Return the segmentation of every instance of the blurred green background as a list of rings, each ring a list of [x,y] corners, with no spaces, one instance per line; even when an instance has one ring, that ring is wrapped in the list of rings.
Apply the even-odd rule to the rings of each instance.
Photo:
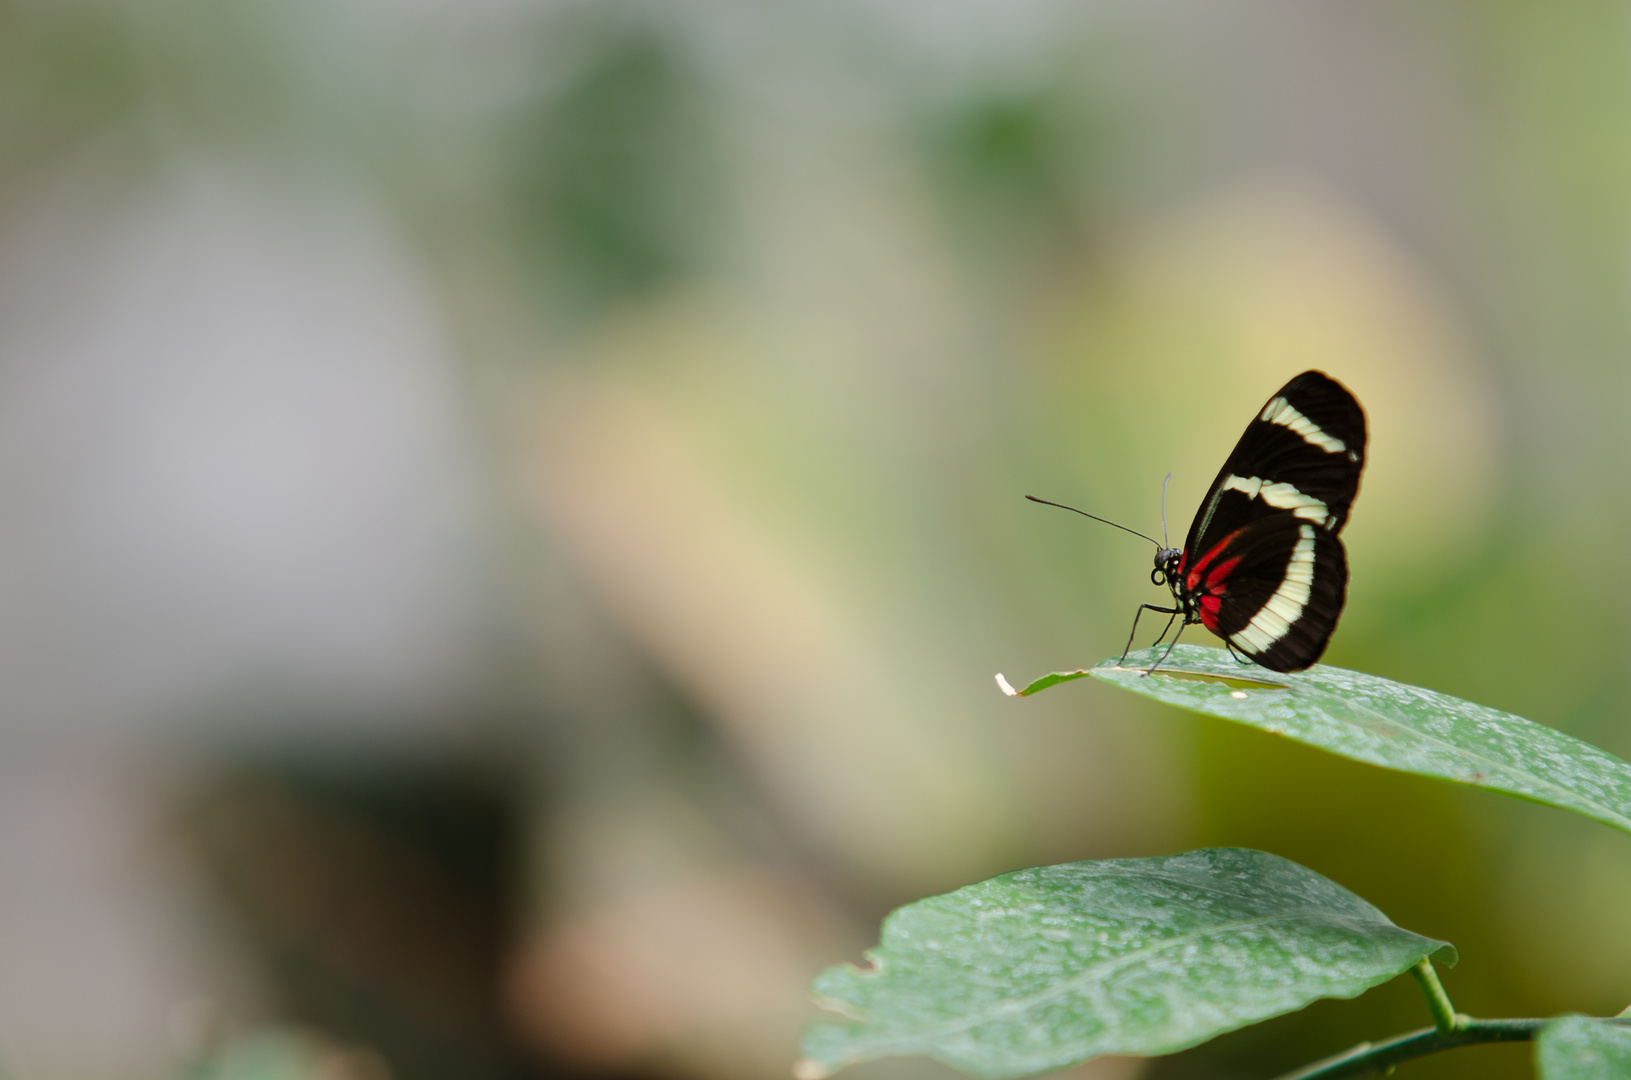
[[[1468,1013],[1617,1012],[1631,1000],[1631,839],[1553,811],[1368,769],[1081,683],[1015,703],[992,683],[1090,664],[1120,649],[1136,604],[1157,601],[1142,540],[1022,500],[1033,492],[1154,532],[1167,471],[1175,537],[1254,409],[1292,373],[1318,366],[1349,385],[1369,410],[1372,454],[1350,529],[1351,601],[1326,659],[1508,709],[1631,757],[1631,564],[1621,558],[1631,510],[1631,7],[1603,2],[1206,0],[832,3],[813,0],[0,0],[0,1076],[22,1080],[581,1078],[725,1080],[788,1076],[811,974],[873,942],[879,917],[896,904],[1028,864],[1239,844],[1300,860],[1462,952],[1445,985]],[[1253,1079],[1428,1020],[1409,981],[1281,1019],[1161,1061],[1098,1060],[1075,1080]],[[1406,1065],[1411,1077],[1525,1077],[1528,1049],[1493,1046]],[[910,1060],[857,1068],[855,1080],[941,1080],[947,1069]]]

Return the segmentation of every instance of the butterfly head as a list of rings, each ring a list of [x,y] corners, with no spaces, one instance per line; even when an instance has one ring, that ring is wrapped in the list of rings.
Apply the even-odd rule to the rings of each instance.
[[[1182,557],[1181,549],[1161,547],[1155,555],[1151,579],[1155,585],[1161,585],[1176,581]]]

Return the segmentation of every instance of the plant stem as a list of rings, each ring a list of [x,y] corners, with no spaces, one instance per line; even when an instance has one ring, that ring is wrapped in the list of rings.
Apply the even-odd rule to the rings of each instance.
[[[1424,993],[1438,1033],[1446,1034],[1460,1029],[1468,1022],[1468,1018],[1456,1012],[1434,969],[1430,959],[1424,958],[1410,970]]]
[[[1399,1036],[1381,1043],[1362,1043],[1344,1052],[1282,1075],[1276,1080],[1330,1080],[1379,1074],[1389,1071],[1401,1062],[1456,1047],[1485,1043],[1532,1041],[1542,1029],[1556,1018],[1481,1020],[1460,1016],[1458,1026],[1451,1030],[1425,1029]],[[1631,1026],[1631,1018],[1612,1018],[1608,1022]]]

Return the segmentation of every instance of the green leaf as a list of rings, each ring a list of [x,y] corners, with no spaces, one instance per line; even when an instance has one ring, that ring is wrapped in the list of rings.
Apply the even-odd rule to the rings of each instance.
[[[323,1074],[323,1048],[312,1036],[278,1027],[261,1027],[233,1037],[210,1054],[206,1062],[184,1074],[192,1080],[308,1080]]]
[[[1263,852],[1221,847],[1167,857],[1083,862],[1018,871],[903,907],[884,920],[881,945],[867,953],[871,971],[844,964],[822,972],[811,987],[818,1004],[849,1017],[849,1022],[819,1021],[806,1027],[797,1077],[814,1080],[850,1064],[888,1055],[929,1055],[981,1078],[1021,1077],[1066,1066],[1101,1054],[1153,1055],[1172,1052],[1326,997],[1353,997],[1438,952],[1454,963],[1454,947],[1399,928],[1370,903],[1302,866]]]
[[[1631,1080],[1631,1027],[1590,1017],[1568,1016],[1548,1025],[1537,1038],[1535,1053],[1537,1072],[1541,1080]]]
[[[1090,672],[1087,668],[1069,672],[1057,672],[1045,675],[1035,680],[1017,692],[1000,672],[995,677],[999,687],[1007,696],[1027,696],[1061,683],[1089,676]]]
[[[1142,674],[1159,656],[1153,649],[1130,655],[1124,667],[1110,659],[1090,670],[1092,676],[1178,707],[1245,724],[1365,763],[1472,786],[1573,811],[1631,832],[1631,764],[1559,731],[1520,717],[1432,691],[1337,667],[1317,665],[1301,673],[1281,674],[1239,664],[1221,650],[1181,644],[1152,676]]]

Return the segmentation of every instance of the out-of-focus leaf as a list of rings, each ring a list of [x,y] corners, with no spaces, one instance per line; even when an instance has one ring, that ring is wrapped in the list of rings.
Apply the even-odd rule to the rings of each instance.
[[[1263,852],[1223,847],[1166,857],[1082,862],[1018,871],[903,907],[884,920],[881,945],[867,953],[871,971],[844,964],[824,971],[811,987],[817,1002],[852,1019],[847,1022],[820,1021],[807,1026],[798,1077],[813,1080],[850,1064],[888,1055],[929,1055],[981,1078],[1018,1077],[1055,1069],[1102,1054],[1164,1054],[1328,997],[1352,997],[1440,951],[1453,964],[1453,947],[1399,928],[1370,903],[1302,866]]]
[[[312,1080],[323,1073],[320,1050],[309,1036],[277,1028],[262,1028],[234,1038],[207,1062],[194,1067],[187,1074],[195,1080]]]
[[[1092,676],[1178,707],[1256,727],[1365,763],[1477,787],[1573,811],[1631,833],[1631,764],[1559,731],[1521,717],[1414,686],[1322,664],[1299,673],[1281,674],[1239,664],[1221,650],[1180,645],[1153,675],[1142,674],[1160,655],[1155,649],[1129,655],[1124,665],[1110,659],[1090,670]],[[1070,676],[1045,676],[1020,693],[1042,688]]]
[[[517,235],[540,270],[549,301],[563,317],[593,316],[620,302],[646,297],[696,271],[718,229],[720,178],[709,97],[698,69],[661,12],[662,6],[585,5],[567,10],[550,41],[554,49],[539,65],[562,83],[527,115],[515,134]]]
[[[1537,1039],[1535,1054],[1538,1075],[1543,1080],[1631,1080],[1631,1027],[1589,1017],[1571,1016],[1562,1018],[1546,1027]]]

